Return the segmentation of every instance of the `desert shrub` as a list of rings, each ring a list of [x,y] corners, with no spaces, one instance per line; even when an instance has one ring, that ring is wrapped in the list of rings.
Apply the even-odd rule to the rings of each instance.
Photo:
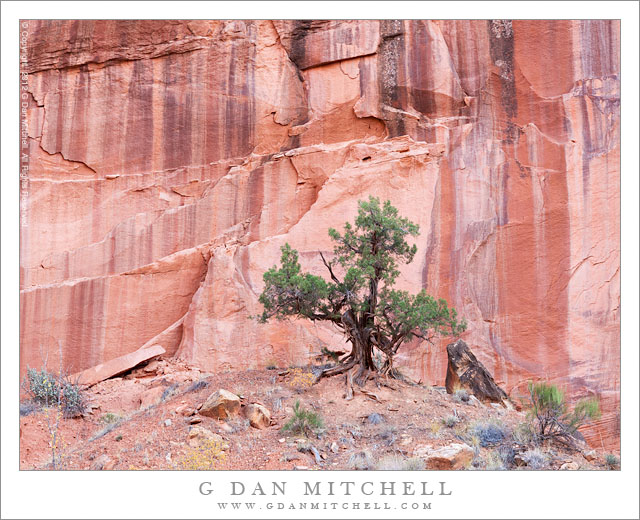
[[[448,428],[452,428],[457,425],[460,421],[459,417],[458,417],[454,415],[450,415],[442,419],[442,423]]]
[[[430,423],[430,431],[433,437],[438,437],[442,426],[442,423],[438,421],[434,421]]]
[[[378,435],[379,438],[383,440],[386,446],[392,446],[396,439],[395,428],[391,427],[383,429]]]
[[[521,455],[521,457],[526,463],[529,468],[536,470],[544,469],[548,463],[548,456],[538,448],[528,450]]]
[[[600,416],[599,402],[594,399],[583,399],[577,402],[571,412],[566,404],[564,392],[554,385],[544,382],[528,384],[530,404],[529,417],[532,423],[534,434],[534,440],[540,443],[546,440],[554,440],[573,447],[578,428],[587,422]]]
[[[616,468],[620,465],[620,460],[616,455],[612,454],[607,454],[605,457],[605,461],[610,468]]]
[[[484,461],[484,469],[491,471],[499,471],[506,470],[507,468],[502,457],[499,452],[495,450],[490,450],[487,454]]]
[[[456,402],[465,403],[469,401],[469,393],[464,389],[457,389],[453,394],[453,398]]]
[[[297,391],[301,392],[309,388],[314,384],[316,380],[316,376],[312,372],[304,370],[300,368],[292,368],[289,373],[290,379],[289,377],[288,385]]]
[[[375,425],[382,423],[384,420],[382,416],[377,413],[373,413],[368,416],[367,415],[367,420],[370,424]]]
[[[518,424],[512,433],[512,437],[515,442],[522,445],[526,445],[530,444],[533,440],[534,436],[533,430],[531,424],[527,422],[523,422]]]
[[[178,459],[177,463],[178,469],[187,470],[213,470],[224,460],[225,456],[222,443],[212,439],[206,439],[199,446],[187,449],[183,456]]]
[[[506,427],[498,421],[481,421],[473,424],[469,430],[469,434],[473,437],[476,437],[481,447],[493,446],[500,443],[507,435]]]
[[[299,401],[296,401],[293,408],[293,417],[283,426],[282,430],[297,434],[301,434],[306,436],[312,433],[317,433],[317,431],[323,428],[324,422],[321,416],[315,412],[302,408]]]
[[[209,382],[203,379],[198,379],[200,380],[193,382],[190,386],[186,391],[186,393],[194,392],[208,387],[209,386]]]
[[[62,403],[64,415],[67,417],[76,417],[82,415],[86,410],[86,404],[83,392],[82,391],[79,386],[68,381],[61,381],[62,397]]]
[[[420,471],[425,469],[425,463],[420,457],[407,458],[397,455],[387,455],[378,461],[375,467],[376,470],[399,471]]]
[[[376,466],[372,456],[368,451],[361,451],[355,453],[351,455],[347,463],[348,468],[351,470],[373,470]]]
[[[168,399],[176,393],[178,386],[177,382],[167,387],[163,392],[161,397],[161,401],[164,401]]]
[[[421,471],[425,469],[425,464],[424,460],[419,457],[412,457],[405,460],[404,470],[409,471]]]
[[[19,407],[20,416],[27,416],[36,411],[40,407],[32,400],[27,400],[20,402]]]
[[[516,453],[513,447],[510,443],[503,443],[497,448],[497,452],[504,467],[504,469],[507,469],[515,464],[515,457]]]
[[[71,382],[61,375],[57,376],[43,368],[39,370],[28,368],[26,377],[23,386],[34,402],[47,407],[58,407],[62,410],[64,417],[75,417],[85,412],[86,406],[84,394],[78,385]]]

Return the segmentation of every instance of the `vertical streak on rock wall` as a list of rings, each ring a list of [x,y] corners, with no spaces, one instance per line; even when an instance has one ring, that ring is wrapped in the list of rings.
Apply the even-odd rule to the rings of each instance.
[[[62,341],[64,362],[78,370],[132,351],[156,336],[164,339],[166,349],[208,369],[258,367],[268,359],[303,363],[324,345],[336,347],[344,341],[331,328],[299,322],[258,325],[246,317],[257,312],[263,272],[276,262],[284,241],[299,249],[304,268],[321,275],[316,253],[332,249],[325,230],[354,217],[358,200],[373,195],[388,199],[422,228],[415,262],[403,269],[398,283],[408,291],[420,286],[450,302],[470,322],[466,338],[480,359],[509,390],[531,377],[547,377],[567,387],[572,398],[595,394],[603,400],[604,419],[588,434],[592,442],[616,445],[619,416],[619,21],[317,20],[293,21],[76,21],[29,21],[29,196],[22,208],[21,245],[21,368],[40,365],[43,352],[55,367],[58,341]],[[416,378],[443,382],[447,359],[441,344],[430,348],[415,341],[405,349],[401,361]]]

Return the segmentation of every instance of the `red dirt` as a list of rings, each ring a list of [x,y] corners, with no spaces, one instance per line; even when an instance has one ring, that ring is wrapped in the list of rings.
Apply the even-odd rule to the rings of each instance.
[[[91,469],[97,458],[106,454],[110,461],[104,469],[131,470],[181,469],[180,459],[189,448],[186,442],[192,418],[202,419],[199,425],[223,436],[229,445],[225,458],[215,467],[226,470],[287,470],[302,466],[309,469],[350,469],[349,458],[356,453],[367,451],[377,460],[392,454],[410,457],[417,446],[426,444],[436,447],[461,442],[462,428],[480,420],[498,420],[511,430],[526,419],[524,413],[495,406],[475,405],[457,402],[441,388],[412,384],[395,380],[388,382],[394,389],[369,381],[364,390],[376,396],[377,401],[355,387],[354,400],[344,400],[344,376],[325,379],[310,387],[294,388],[290,374],[279,376],[284,369],[207,374],[178,362],[161,361],[151,363],[122,378],[107,380],[87,390],[88,399],[93,408],[90,414],[80,418],[61,420],[58,432],[64,443],[62,468],[67,469]],[[252,429],[240,416],[225,422],[198,415],[186,417],[175,411],[183,404],[194,409],[220,387],[242,396],[244,403],[261,403],[270,410],[275,424],[266,430]],[[21,469],[51,469],[50,428],[47,421],[47,411],[40,410],[20,419],[20,451]],[[283,433],[281,429],[291,415],[296,399],[305,408],[314,410],[325,419],[325,431],[320,439],[313,436],[308,440],[323,458],[318,465],[310,452],[301,453],[297,448],[301,438]],[[551,469],[558,469],[564,462],[574,462],[582,469],[605,469],[604,454],[599,452],[595,460],[587,462],[580,452],[568,453],[555,447],[548,450]],[[139,410],[142,393],[160,387],[168,397],[147,409]],[[105,414],[115,414],[123,419],[113,429],[99,436],[109,424],[105,420]],[[455,413],[462,418],[458,428],[448,428],[441,423],[443,419]],[[372,425],[365,417],[375,412],[382,416],[383,423]],[[202,379],[208,386],[195,391],[188,391],[191,384]],[[477,458],[485,457],[490,448],[480,448]]]

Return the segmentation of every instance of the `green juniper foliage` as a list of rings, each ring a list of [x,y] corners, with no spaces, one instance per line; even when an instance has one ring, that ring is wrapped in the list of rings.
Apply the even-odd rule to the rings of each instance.
[[[329,234],[335,244],[332,258],[329,262],[321,252],[320,256],[328,272],[330,281],[318,276],[302,272],[297,251],[286,244],[282,247],[281,266],[269,269],[264,275],[265,288],[259,299],[264,308],[259,320],[265,322],[270,318],[283,319],[294,317],[330,322],[343,332],[352,346],[352,351],[335,366],[324,370],[322,377],[338,374],[357,366],[361,367],[355,380],[362,385],[370,372],[380,372],[394,376],[393,358],[403,344],[415,338],[431,342],[436,335],[444,334],[457,335],[466,329],[465,320],[459,321],[455,310],[448,307],[446,300],[433,298],[423,290],[416,294],[393,289],[399,274],[399,263],[411,263],[418,248],[408,243],[407,238],[416,236],[420,233],[417,225],[398,215],[398,210],[388,201],[381,205],[377,198],[370,197],[368,201],[360,201],[358,215],[354,224],[345,223],[343,233],[329,228]],[[385,357],[382,364],[375,362],[374,357],[381,354]]]

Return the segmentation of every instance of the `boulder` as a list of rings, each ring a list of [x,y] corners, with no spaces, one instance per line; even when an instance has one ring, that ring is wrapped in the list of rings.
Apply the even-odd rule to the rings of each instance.
[[[189,430],[187,442],[191,447],[197,447],[208,441],[218,442],[220,445],[222,450],[227,450],[229,446],[225,439],[219,435],[207,429],[200,426],[194,426]]]
[[[133,352],[120,356],[71,376],[70,379],[75,382],[82,385],[92,386],[100,382],[123,373],[150,359],[165,353],[165,349],[160,345],[154,344],[152,345],[146,345]]]
[[[414,456],[424,458],[426,469],[435,470],[456,470],[463,469],[470,465],[474,456],[474,452],[472,448],[464,444],[455,443],[447,446],[435,449],[431,446],[419,446],[414,452]]]
[[[175,412],[180,415],[187,417],[191,416],[195,414],[195,410],[190,406],[187,404],[182,404],[176,408]]]
[[[159,403],[162,401],[162,396],[166,388],[162,386],[158,386],[144,391],[140,396],[140,404],[139,409],[143,410]]]
[[[590,450],[586,451],[586,450],[582,452],[583,457],[588,461],[590,462],[594,461],[597,457],[597,452],[594,450]]]
[[[448,365],[445,385],[448,393],[453,393],[456,387],[460,387],[468,391],[481,401],[504,404],[503,401],[507,399],[507,394],[498,386],[489,372],[475,356],[464,340],[459,340],[454,343],[447,345]]]
[[[239,413],[241,404],[239,396],[220,388],[219,390],[211,394],[200,408],[199,413],[204,416],[219,419],[223,419]]]
[[[263,429],[268,428],[271,424],[271,414],[267,408],[259,404],[249,404],[245,409],[245,416],[249,421],[251,426],[258,429]]]

